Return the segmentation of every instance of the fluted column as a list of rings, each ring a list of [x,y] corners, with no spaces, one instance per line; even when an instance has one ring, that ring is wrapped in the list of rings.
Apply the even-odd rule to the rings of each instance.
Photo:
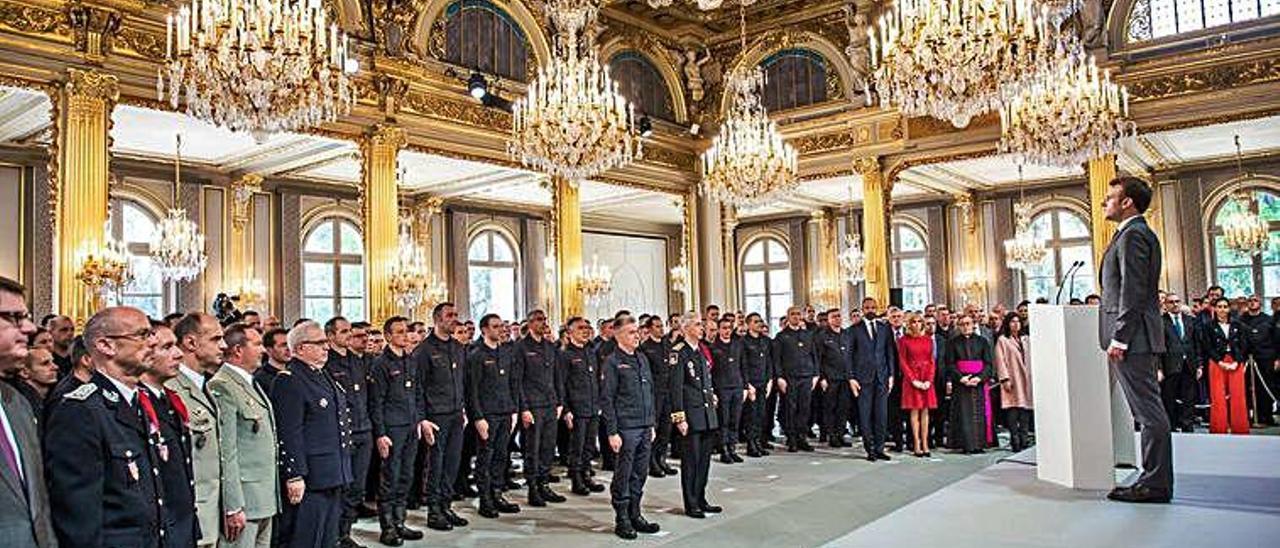
[[[109,134],[111,113],[119,94],[118,78],[92,70],[85,71],[70,69],[58,97],[57,137],[56,142],[58,199],[54,212],[57,253],[54,311],[68,315],[80,326],[96,311],[98,303],[87,287],[77,279],[77,274],[86,255],[99,253],[104,243],[109,194]]]
[[[582,231],[580,202],[578,185],[565,178],[561,177],[552,177],[553,191],[554,243],[556,259],[560,314],[559,321],[563,322],[574,316],[578,316],[584,314],[584,297],[578,286],[582,270]]]
[[[1110,181],[1116,177],[1117,172],[1115,154],[1109,154],[1097,159],[1090,160],[1087,165],[1090,205],[1090,219],[1093,248],[1094,268],[1101,264],[1103,255],[1111,239],[1115,229],[1115,225],[1106,219],[1103,203],[1106,197]]]
[[[368,319],[376,325],[381,325],[384,320],[399,313],[394,297],[389,288],[390,277],[397,261],[399,212],[396,175],[398,154],[406,142],[405,131],[397,126],[378,124],[369,129],[361,139],[363,220],[364,229],[366,294],[368,303]]]
[[[954,267],[956,278],[954,282],[963,302],[975,302],[981,304],[985,302],[983,297],[988,287],[988,280],[982,235],[982,223],[981,214],[975,202],[973,193],[966,193],[958,196],[954,205],[959,218],[961,244],[960,248],[962,260]],[[966,283],[974,285],[965,288]]]
[[[865,157],[854,160],[854,169],[863,178],[863,210],[862,223],[863,247],[865,256],[866,296],[875,298],[878,304],[883,307],[888,305],[890,282],[888,273],[889,263],[888,217],[891,204],[891,184],[886,181],[877,157]]]
[[[254,222],[253,205],[254,195],[261,190],[262,176],[255,174],[247,174],[232,181],[230,185],[231,203],[230,213],[231,229],[227,244],[227,259],[224,279],[231,283],[226,286],[242,294],[245,290],[252,289],[255,278],[254,257]],[[270,302],[269,295],[257,295],[265,302]],[[269,280],[257,280],[266,286]]]

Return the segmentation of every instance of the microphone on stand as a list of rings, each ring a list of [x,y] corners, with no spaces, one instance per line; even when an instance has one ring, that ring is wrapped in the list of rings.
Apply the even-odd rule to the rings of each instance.
[[[1055,304],[1061,304],[1061,294],[1063,290],[1070,282],[1073,278],[1076,271],[1084,265],[1083,261],[1076,260],[1072,263],[1062,279],[1059,283],[1057,292],[1054,300]]]
[[[1085,261],[1076,261],[1077,267],[1070,274],[1070,276],[1067,282],[1067,286],[1071,289],[1068,290],[1068,297],[1069,303],[1074,297],[1074,278],[1083,267],[1085,265]]]

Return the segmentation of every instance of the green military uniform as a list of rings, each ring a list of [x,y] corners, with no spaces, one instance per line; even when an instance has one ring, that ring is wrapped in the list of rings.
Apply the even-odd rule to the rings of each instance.
[[[197,541],[197,545],[204,546],[215,544],[222,529],[222,508],[219,503],[222,475],[217,405],[200,386],[187,376],[186,371],[182,371],[164,385],[178,394],[189,412],[189,426],[192,438],[192,453],[196,507],[201,536]]]
[[[222,493],[224,513],[242,509],[247,521],[245,529],[234,543],[222,542],[228,546],[251,546],[267,544],[271,538],[271,518],[280,511],[280,486],[277,463],[277,441],[273,410],[267,396],[246,371],[238,370],[232,365],[224,365],[208,383],[208,389],[220,412],[218,419],[219,430],[222,434],[220,449],[223,474]]]

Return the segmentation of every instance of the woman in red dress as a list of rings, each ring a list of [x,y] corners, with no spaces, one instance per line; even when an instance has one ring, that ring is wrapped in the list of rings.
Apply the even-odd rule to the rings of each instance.
[[[937,396],[932,383],[935,377],[936,367],[934,356],[934,338],[925,331],[923,318],[918,314],[912,312],[905,321],[905,334],[898,342],[898,353],[902,377],[902,408],[909,411],[913,442],[913,454],[918,457],[931,457],[928,445],[929,437],[929,410],[937,407]]]

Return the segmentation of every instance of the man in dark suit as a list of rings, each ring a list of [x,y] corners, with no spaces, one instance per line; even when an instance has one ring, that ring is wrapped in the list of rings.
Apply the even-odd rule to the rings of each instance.
[[[26,547],[51,546],[55,543],[51,521],[48,494],[45,487],[42,453],[36,418],[31,407],[20,394],[5,383],[0,383],[0,483],[4,484],[0,489],[0,546]],[[36,331],[25,303],[25,290],[21,285],[7,278],[0,277],[0,375],[8,376],[14,372],[26,357],[28,336]]]
[[[1161,357],[1160,377],[1161,397],[1171,425],[1185,432],[1193,432],[1193,409],[1197,387],[1196,382],[1201,371],[1200,332],[1199,322],[1192,316],[1182,312],[1182,300],[1175,292],[1166,296],[1165,304],[1166,312],[1163,318],[1167,351]]]
[[[888,324],[863,311],[867,319],[848,328],[853,347],[853,379],[851,383],[858,404],[860,428],[867,461],[890,460],[884,449],[887,426],[888,408],[888,396],[894,383],[893,372],[897,362],[896,339],[892,329]]]
[[[1103,205],[1107,219],[1120,224],[1103,256],[1100,274],[1103,300],[1100,313],[1099,336],[1100,347],[1107,352],[1113,375],[1122,388],[1136,422],[1141,426],[1142,474],[1132,486],[1115,488],[1107,497],[1116,501],[1168,503],[1171,499],[1173,487],[1172,450],[1169,420],[1161,401],[1155,361],[1157,355],[1166,351],[1164,326],[1160,314],[1157,292],[1162,260],[1160,243],[1142,216],[1151,203],[1152,189],[1144,181],[1131,177],[1119,177],[1111,181]]]

